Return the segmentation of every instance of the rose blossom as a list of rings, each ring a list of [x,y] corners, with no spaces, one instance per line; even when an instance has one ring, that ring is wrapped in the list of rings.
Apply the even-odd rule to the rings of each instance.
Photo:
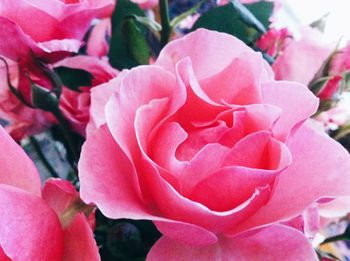
[[[89,223],[94,217],[89,208],[84,207],[74,186],[67,181],[56,179],[48,179],[41,193],[39,175],[33,163],[19,146],[8,136],[0,126],[0,145],[1,155],[0,162],[1,166],[0,173],[0,207],[2,211],[0,217],[0,260],[4,261],[11,260],[26,261],[30,260],[51,261],[67,260],[72,261],[89,261],[100,260],[97,247]]]
[[[143,66],[121,72],[118,77],[99,87],[92,95],[91,117],[95,127],[88,130],[86,142],[83,146],[79,167],[82,200],[96,204],[105,216],[113,218],[149,219],[153,221],[163,236],[153,247],[148,255],[148,260],[317,260],[317,256],[305,236],[300,231],[280,223],[301,214],[318,199],[324,197],[335,197],[350,194],[350,157],[343,147],[326,135],[311,128],[306,120],[318,109],[318,99],[303,85],[295,82],[275,81],[270,68],[259,53],[253,51],[238,39],[226,34],[201,29],[168,44],[161,52],[154,65]]]
[[[325,42],[321,33],[316,29],[309,27],[305,27],[301,29],[301,39],[290,40],[284,50],[277,58],[272,67],[277,80],[288,80],[297,81],[304,84],[309,84],[333,50],[332,45]]]
[[[98,58],[80,55],[73,57],[67,58],[56,64],[57,68],[61,66],[74,69],[81,69],[90,73],[93,78],[90,86],[82,86],[79,88],[80,92],[71,90],[65,87],[62,90],[62,94],[60,98],[60,109],[71,125],[73,130],[79,133],[80,135],[85,136],[85,130],[86,126],[89,121],[90,95],[91,87],[97,86],[108,81],[117,75],[118,71],[112,68],[106,61],[97,59]]]

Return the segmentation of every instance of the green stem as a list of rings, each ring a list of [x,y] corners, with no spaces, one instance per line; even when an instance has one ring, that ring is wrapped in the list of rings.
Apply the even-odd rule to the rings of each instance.
[[[77,163],[79,159],[79,154],[77,150],[76,144],[69,130],[69,125],[68,123],[60,111],[58,107],[55,111],[52,111],[53,115],[55,116],[58,121],[63,134],[64,138],[66,141],[66,149],[69,150],[74,162],[74,164],[73,164],[69,161],[73,170],[77,173],[77,169],[75,163]]]
[[[169,11],[168,4],[168,0],[159,0],[160,14],[161,23],[162,27],[161,36],[161,42],[160,40],[161,47],[163,47],[168,43],[171,33],[172,29],[170,24]]]
[[[52,177],[59,178],[59,176],[52,166],[51,165],[47,159],[42,151],[39,143],[34,136],[28,137],[31,144],[38,156],[42,162],[43,164],[49,172],[50,173]]]

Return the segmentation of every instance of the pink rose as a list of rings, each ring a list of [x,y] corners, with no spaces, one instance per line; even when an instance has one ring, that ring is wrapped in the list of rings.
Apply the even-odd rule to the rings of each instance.
[[[90,73],[93,77],[91,86],[80,86],[80,92],[71,90],[64,87],[62,90],[62,94],[60,98],[60,109],[71,125],[73,130],[79,133],[80,135],[85,136],[85,130],[86,126],[89,121],[90,97],[90,91],[91,87],[97,86],[108,81],[117,75],[118,71],[112,68],[107,62],[94,57],[84,56],[74,56],[76,57],[67,58],[56,64],[57,67],[61,66],[76,69],[81,69]]]
[[[324,41],[322,34],[317,30],[310,27],[306,27],[302,29],[302,37],[298,40],[290,41],[281,54],[276,60],[272,67],[277,80],[288,80],[297,81],[304,84],[309,84],[324,62],[326,60],[333,50],[332,46]]]
[[[0,218],[0,260],[16,260],[21,261],[36,260],[47,261],[76,260],[89,261],[100,260],[96,244],[86,216],[91,217],[91,207],[87,207],[80,201],[78,191],[67,181],[56,179],[48,180],[41,193],[39,175],[33,163],[19,146],[8,136],[4,130],[0,127],[1,156],[0,161],[1,166],[0,173],[0,207],[2,211]]]
[[[106,217],[115,218],[148,219],[153,221],[163,236],[153,247],[148,255],[148,260],[317,260],[317,256],[305,236],[300,231],[280,223],[301,214],[318,199],[324,197],[334,197],[350,194],[350,156],[343,147],[326,135],[311,128],[306,120],[317,110],[318,100],[305,86],[295,82],[275,81],[269,66],[258,53],[253,51],[238,39],[226,34],[201,29],[168,44],[161,52],[155,64],[123,71],[114,79],[94,90],[91,116],[96,128],[89,129],[86,142],[83,146],[79,167],[82,200],[96,204]]]

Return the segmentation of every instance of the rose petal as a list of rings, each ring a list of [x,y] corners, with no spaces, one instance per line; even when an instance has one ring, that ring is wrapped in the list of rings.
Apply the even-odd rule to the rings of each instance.
[[[153,203],[157,210],[163,216],[169,218],[189,223],[193,223],[214,232],[221,232],[229,227],[234,226],[251,215],[263,204],[270,195],[270,190],[268,186],[255,191],[251,198],[236,208],[223,212],[212,211],[202,204],[191,200],[183,196],[177,191],[166,181],[162,178],[156,167],[146,159],[142,159],[142,171],[138,175],[141,188],[143,192],[143,196]],[[151,189],[157,186],[157,190]]]
[[[209,77],[216,74],[231,63],[234,57],[236,57],[243,52],[250,50],[243,42],[227,34],[211,31],[204,29],[199,29],[192,33],[187,35],[180,39],[171,42],[163,48],[157,59],[156,64],[174,73],[177,62],[186,57],[189,57],[194,69],[195,74],[199,80]],[[204,52],[206,55],[202,56]]]
[[[25,64],[32,64],[37,66],[34,60],[34,56],[40,58],[46,62],[54,62],[67,56],[72,52],[77,52],[81,45],[80,41],[72,39],[54,40],[38,43],[34,42],[32,38],[24,33],[22,29],[17,24],[6,18],[0,16],[0,23],[2,26],[0,32],[0,54],[14,61],[18,61]]]
[[[110,97],[115,93],[119,92],[120,84],[122,80],[128,72],[127,70],[123,70],[122,72],[118,74],[118,77],[114,78],[108,82],[100,85],[96,88],[92,88],[91,93],[90,119],[89,123],[86,130],[87,134],[106,123],[105,106]]]
[[[64,231],[64,244],[63,261],[71,261],[75,260],[86,261],[96,261],[101,260],[99,254],[98,248],[94,239],[94,236],[91,229],[86,220],[85,215],[81,213],[77,214],[72,222]]]
[[[272,80],[268,76],[263,65],[261,64],[265,63],[260,54],[251,51],[249,52],[244,52],[233,59],[229,65],[220,72],[210,77],[208,77],[199,82],[200,85],[204,92],[214,101],[219,104],[224,101],[227,103],[240,105],[260,103],[261,99],[261,91],[260,86],[263,81]],[[237,70],[237,68],[245,68],[241,70]]]
[[[293,163],[284,171],[280,174],[278,182],[276,183],[274,193],[267,205],[263,207],[240,227],[235,228],[236,231],[242,231],[252,227],[267,224],[281,220],[293,218],[301,213],[314,202],[320,198],[325,197],[347,196],[350,192],[350,159],[349,154],[341,145],[324,133],[321,133],[304,124],[300,128],[288,141],[288,146],[293,158]]]
[[[27,61],[32,59],[30,55],[32,49],[34,53],[39,52],[39,48],[37,47],[35,42],[29,37],[25,35],[23,31],[13,22],[6,18],[0,16],[0,22],[1,26],[0,35],[0,39],[2,39],[0,42],[0,54],[5,56],[10,59],[14,61],[21,60]]]
[[[0,260],[3,261],[11,261],[11,259],[4,253],[2,248],[1,247],[0,245]]]
[[[157,221],[154,223],[159,231],[164,235],[173,239],[174,240],[179,240],[183,242],[193,243],[198,246],[204,245],[208,245],[216,243],[218,239],[216,235],[209,231],[195,225],[182,223]]]
[[[5,185],[0,185],[0,206],[2,210],[0,217],[0,244],[7,256],[14,260],[24,261],[31,260],[47,260],[58,261],[62,260],[63,238],[62,229],[56,214],[42,199],[36,196],[19,189]]]
[[[253,233],[244,234],[235,238],[220,238],[217,244],[200,247],[187,244],[164,237],[157,241],[150,251],[147,256],[147,261],[160,260],[165,260],[169,261],[176,260],[188,261],[197,260],[237,260],[241,261],[260,260],[268,260],[275,261],[284,260],[288,261],[301,260],[315,261],[318,260],[317,256],[311,245],[305,237],[298,231],[289,227],[278,225],[274,225]],[[286,249],[288,249],[288,253],[286,255]]]
[[[42,190],[42,197],[57,214],[59,217],[63,213],[68,206],[70,206],[73,201],[79,198],[79,194],[74,187],[69,181],[59,179],[55,179],[51,178],[46,181],[44,186]]]
[[[0,127],[0,154],[2,155],[0,158],[0,184],[4,184],[13,186],[22,189],[39,196],[41,193],[40,189],[41,185],[39,174],[33,162],[29,158],[20,146],[15,143],[10,136],[6,133],[4,129]]]
[[[312,94],[312,92],[303,85],[295,82],[277,81],[265,83],[262,85],[263,103],[267,103],[273,105],[282,109],[282,113],[279,119],[273,129],[273,132],[276,137],[283,140],[288,136],[290,132],[297,124],[302,122],[308,118],[317,111],[318,105],[318,98]]]
[[[114,6],[114,0],[97,0],[79,1],[78,3],[72,4],[66,3],[63,1],[42,1],[38,0],[24,1],[3,0],[0,12],[0,16],[6,17],[15,22],[22,28],[25,33],[37,41],[48,41],[54,39],[68,39],[66,38],[82,39],[93,19],[110,15]]]
[[[233,148],[228,152],[223,161],[223,166],[244,166],[250,168],[281,171],[283,169],[291,163],[292,159],[288,149],[284,144],[275,139],[271,137],[271,133],[267,131],[262,130],[248,135],[237,142]]]
[[[107,123],[115,140],[117,140],[121,148],[126,152],[129,157],[134,156],[137,151],[137,142],[134,129],[134,120],[137,109],[143,105],[147,104],[154,99],[169,98],[169,110],[168,115],[170,115],[180,107],[184,100],[184,90],[179,89],[176,84],[175,78],[168,72],[156,66],[141,66],[131,70],[123,79],[118,93],[111,97],[106,106],[106,115]],[[146,73],[149,77],[143,77]]]
[[[145,218],[146,211],[143,205],[136,175],[134,167],[130,161],[121,150],[111,135],[106,125],[104,125],[91,134],[91,136],[84,144],[82,148],[81,159],[78,166],[79,170],[79,177],[81,185],[80,194],[82,199],[87,203],[95,203],[107,217],[122,218],[127,217],[137,219]],[[105,174],[101,179],[101,173]]]

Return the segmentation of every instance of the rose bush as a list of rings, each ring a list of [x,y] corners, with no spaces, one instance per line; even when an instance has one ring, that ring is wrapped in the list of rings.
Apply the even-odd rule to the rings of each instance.
[[[0,217],[0,260],[5,261],[11,260],[26,261],[30,260],[51,261],[59,261],[64,260],[75,261],[82,260],[87,261],[100,260],[90,224],[94,219],[94,214],[91,207],[86,207],[81,201],[78,193],[72,184],[67,181],[58,179],[51,179],[47,181],[41,192],[39,175],[33,163],[24,152],[8,135],[0,126],[0,149],[1,155],[0,162],[1,166],[0,173],[0,208],[2,209]]]
[[[94,89],[92,94],[91,121],[79,164],[79,173],[81,184],[81,197],[87,203],[95,203],[105,216],[113,218],[148,219],[153,221],[163,236],[153,247],[148,256],[150,260],[317,260],[316,255],[305,236],[299,231],[282,223],[300,215],[317,200],[323,197],[336,197],[350,194],[350,158],[345,149],[326,135],[315,130],[308,124],[307,119],[317,110],[318,100],[304,85],[294,82],[276,81],[269,66],[260,55],[235,38],[226,34],[201,29],[168,44],[161,52],[155,64],[122,71],[117,78]]]

